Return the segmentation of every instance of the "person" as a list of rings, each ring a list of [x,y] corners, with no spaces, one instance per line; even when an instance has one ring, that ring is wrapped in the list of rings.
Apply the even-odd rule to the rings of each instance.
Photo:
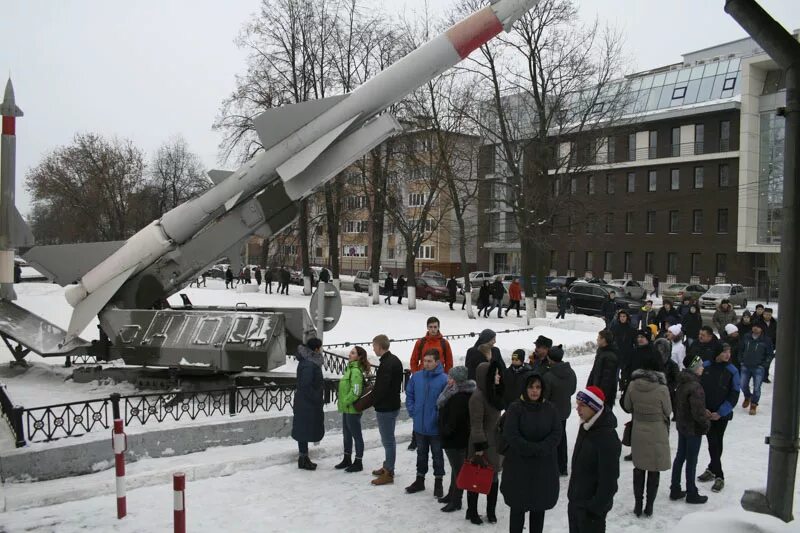
[[[555,318],[558,319],[565,319],[565,315],[569,306],[569,293],[566,285],[561,285],[558,289],[556,296],[558,312]]]
[[[572,471],[568,488],[568,511],[569,533],[605,533],[606,514],[612,509],[614,497],[618,490],[619,466],[619,458],[621,454],[621,444],[616,430],[617,420],[607,407],[609,403],[602,390],[595,386],[590,386],[576,394],[576,410],[581,422],[574,446],[572,458]]]
[[[265,294],[267,293],[272,294],[272,286],[274,274],[272,268],[267,268],[265,272],[264,278],[265,290]]]
[[[397,303],[400,304],[402,303],[402,299],[404,295],[407,284],[405,277],[401,274],[398,279],[396,286],[397,296]]]
[[[391,273],[388,273],[384,283],[384,292],[385,294],[384,303],[391,305],[391,298],[394,294],[394,280]]]
[[[479,313],[486,317],[487,315],[486,311],[487,311],[490,304],[491,294],[490,286],[488,280],[485,280],[479,290],[478,298],[477,302],[477,306]]]
[[[762,318],[763,331],[765,336],[770,339],[774,350],[777,350],[777,320],[773,316],[773,309],[769,307],[765,307]],[[765,374],[763,383],[771,383],[769,378],[772,361],[770,359],[765,369]]]
[[[319,281],[321,282],[328,283],[331,281],[330,277],[330,273],[327,268],[322,268],[319,275]]]
[[[400,392],[403,379],[403,366],[399,359],[389,351],[390,347],[390,341],[386,335],[380,334],[373,339],[373,351],[380,360],[372,395],[381,442],[384,449],[385,457],[382,467],[372,472],[375,477],[371,483],[376,486],[393,484],[395,471],[396,451],[395,427],[401,404],[400,397]]]
[[[679,385],[676,395],[676,422],[678,433],[678,448],[672,467],[672,474],[670,494],[670,500],[676,501],[685,498],[686,503],[695,504],[704,504],[709,497],[699,494],[695,481],[696,467],[703,434],[708,432],[710,420],[706,407],[705,393],[699,379],[704,368],[702,359],[698,356],[694,356],[679,375]],[[681,475],[685,462],[686,491],[681,490]]]
[[[554,460],[559,443],[563,438],[561,417],[555,405],[546,399],[548,386],[541,375],[535,372],[528,376],[519,400],[512,403],[507,409],[503,426],[503,434],[507,447],[504,454],[504,465],[500,488],[505,502],[510,508],[509,533],[522,533],[525,522],[525,514],[529,512],[529,532],[542,533],[546,511],[555,507],[559,496],[559,474]]]
[[[615,351],[614,335],[608,328],[598,332],[598,336],[596,341],[598,346],[593,364],[589,376],[587,380],[586,387],[596,387],[602,391],[604,400],[605,408],[610,412],[613,408],[616,397],[619,367],[617,355]]]
[[[366,350],[360,346],[354,346],[348,354],[349,363],[339,382],[337,407],[342,416],[343,440],[344,457],[342,461],[333,468],[343,470],[348,473],[359,472],[363,470],[364,439],[362,435],[361,420],[362,414],[353,405],[364,392],[365,378],[371,371],[371,366],[368,359]],[[355,461],[352,460],[353,442],[355,442]]]
[[[289,295],[289,286],[291,279],[291,274],[289,270],[284,267],[281,271],[281,279],[283,287],[283,294]]]
[[[737,320],[737,315],[729,300],[723,299],[718,306],[712,317],[712,322],[714,327],[721,338],[724,336],[724,328],[727,323],[735,323]]]
[[[550,338],[540,335],[536,338],[534,350],[530,356],[529,362],[532,370],[538,370],[544,365],[550,350],[553,346],[553,342]]]
[[[642,514],[652,517],[654,504],[660,482],[660,472],[669,470],[671,456],[669,442],[669,429],[672,406],[666,377],[663,372],[663,365],[658,353],[651,351],[641,363],[641,367],[632,373],[630,383],[623,396],[623,409],[632,414],[631,447],[634,467],[633,482],[635,503],[634,514],[639,518]],[[647,489],[646,500],[643,507],[645,485]]]
[[[617,311],[616,292],[612,290],[613,291],[609,291],[609,299],[603,302],[601,312],[606,323],[606,327],[610,326],[615,317]]]
[[[749,408],[749,415],[756,415],[760,399],[762,381],[765,374],[766,368],[773,357],[773,348],[771,342],[763,333],[763,322],[759,321],[754,323],[750,334],[746,335],[740,344],[739,357],[741,365],[741,385],[744,396],[742,407]],[[753,391],[749,390],[751,378],[753,382]]]
[[[516,349],[511,356],[511,365],[505,369],[503,376],[504,388],[504,405],[506,409],[514,401],[518,399],[523,385],[522,381],[527,374],[531,372],[531,367],[527,364],[525,350],[521,349]]]
[[[651,324],[657,324],[657,314],[653,307],[653,300],[647,300],[644,305],[640,308],[638,316],[634,323],[635,327],[640,330],[644,329],[648,329]]]
[[[758,321],[762,321],[763,319],[763,314],[765,310],[765,306],[762,304],[757,304],[755,308],[755,313],[753,317],[752,318],[752,322],[754,323]]]
[[[242,275],[242,280],[244,284],[250,284],[251,282],[251,269],[247,266],[246,265],[242,272],[243,276]]]
[[[309,459],[309,442],[320,442],[324,436],[325,431],[323,410],[324,402],[323,394],[324,384],[322,369],[323,360],[321,351],[322,343],[318,338],[310,338],[305,345],[298,346],[296,356],[298,362],[296,374],[296,391],[293,404],[293,413],[292,438],[297,441],[299,450],[298,469],[315,471],[318,465]]]
[[[617,316],[617,320],[610,328],[612,334],[617,348],[618,364],[620,371],[620,376],[624,375],[627,368],[630,364],[636,344],[637,331],[633,327],[630,315],[627,310],[620,310]],[[625,383],[624,382],[620,379],[619,384],[622,391]]]
[[[697,342],[692,344],[687,351],[687,355],[684,362],[684,368],[687,362],[696,356],[700,357],[702,361],[712,360],[721,352],[721,343],[714,334],[711,326],[701,326]]]
[[[465,364],[469,373],[469,379],[476,379],[476,370],[479,365],[487,360],[485,356],[480,352],[479,347],[484,344],[489,345],[491,356],[490,360],[496,364],[504,371],[506,366],[499,349],[495,346],[496,342],[496,333],[492,330],[487,328],[482,331],[479,336],[473,347],[468,350],[465,359]]]
[[[660,281],[658,276],[653,276],[652,281],[653,290],[650,295],[651,296],[655,295],[655,297],[659,298],[659,291]]]
[[[519,282],[519,278],[514,278],[511,283],[508,290],[509,298],[509,302],[508,307],[506,310],[506,317],[512,308],[516,309],[517,317],[520,317],[520,304],[522,297],[522,291],[521,286]]]
[[[656,317],[656,322],[660,331],[665,331],[670,327],[680,323],[680,315],[677,310],[673,306],[673,302],[670,300],[664,300],[663,304]]]
[[[730,363],[738,370],[740,366],[739,361],[739,348],[741,337],[739,328],[733,324],[729,324],[725,326],[726,335],[726,341],[723,346],[727,345],[730,352]]]
[[[713,362],[709,361],[704,362],[704,370],[700,380],[705,396],[707,414],[710,420],[710,424],[707,436],[708,449],[710,461],[706,471],[698,477],[698,481],[703,482],[713,481],[712,492],[720,492],[724,487],[724,474],[721,463],[724,436],[728,423],[732,420],[734,407],[738,404],[740,389],[740,381],[738,369],[731,363],[731,347],[725,343],[722,351]]]
[[[687,341],[687,348],[690,348],[694,343],[698,341],[700,330],[703,325],[703,320],[699,306],[695,302],[689,306],[687,314],[682,318],[681,323],[682,329]]]
[[[454,276],[452,273],[450,279],[447,281],[446,286],[448,293],[448,301],[450,310],[454,310],[453,305],[456,300],[458,289],[458,284]]]
[[[490,286],[491,303],[485,312],[485,317],[488,317],[495,308],[498,310],[498,318],[502,318],[502,299],[506,292],[505,288],[502,283],[502,282],[498,276]]]
[[[501,472],[503,458],[497,448],[496,429],[503,405],[504,388],[502,381],[502,369],[495,361],[490,362],[483,362],[476,368],[476,390],[469,399],[470,429],[468,457],[482,456],[494,470],[493,482],[487,498],[486,518],[489,523],[496,523],[496,505],[498,493],[498,476]],[[478,493],[468,491],[467,496],[468,507],[465,518],[477,526],[483,523],[478,511]]]
[[[442,441],[442,445],[449,462],[451,473],[450,487],[445,497],[439,499],[439,503],[447,504],[440,510],[444,512],[453,512],[462,508],[462,502],[463,490],[457,488],[456,481],[461,467],[466,459],[470,430],[469,400],[476,389],[476,381],[468,379],[468,372],[465,366],[452,367],[449,373],[447,387],[442,391],[437,400],[439,432]]]
[[[261,268],[257,266],[254,270],[254,275],[257,287],[260,287],[262,281],[262,277]]]
[[[689,309],[692,303],[692,299],[689,295],[684,296],[681,302],[677,307],[677,309],[681,322],[683,319],[689,311]]]
[[[739,332],[739,338],[742,339],[746,334],[751,332],[752,324],[752,319],[751,314],[749,310],[745,310],[742,315],[739,321],[736,325]]]
[[[678,370],[682,370],[683,366],[683,361],[686,356],[686,349],[685,345],[682,341],[682,326],[679,324],[670,326],[667,330],[667,338],[671,343],[671,359],[678,366]]]
[[[674,406],[674,395],[677,388],[677,378],[681,370],[681,366],[672,359],[672,348],[674,344],[671,340],[662,337],[657,339],[653,342],[653,347],[656,353],[660,356],[662,369],[667,381],[667,385],[670,392],[670,397]]]
[[[14,264],[14,271],[13,275],[14,283],[17,284],[21,282],[22,270],[20,265],[16,262]]]
[[[226,285],[226,289],[231,288],[233,288],[233,281],[234,279],[233,272],[230,266],[229,265],[225,272]]]
[[[440,330],[440,322],[438,318],[433,316],[428,318],[426,324],[427,330],[426,335],[416,341],[412,353],[409,367],[412,374],[423,368],[423,356],[431,349],[436,349],[439,351],[444,372],[447,373],[453,366],[453,358],[452,349],[448,340],[444,338]]]
[[[636,345],[626,366],[622,368],[620,377],[622,383],[621,387],[624,392],[632,378],[632,374],[637,370],[643,367],[646,361],[648,361],[654,352],[651,342],[651,333],[649,329],[642,329],[636,333]]]
[[[409,416],[413,421],[413,429],[417,442],[417,472],[415,481],[405,489],[408,494],[425,491],[425,477],[428,471],[428,457],[429,451],[432,458],[434,478],[434,497],[439,498],[443,497],[444,458],[441,440],[438,429],[438,416],[437,399],[446,386],[448,380],[441,363],[439,349],[431,348],[425,352],[422,371],[413,374],[406,387],[406,406]]]
[[[560,439],[557,448],[557,456],[558,470],[561,476],[567,476],[568,460],[568,454],[566,428],[566,423],[572,411],[571,398],[577,388],[577,378],[575,373],[568,362],[563,362],[564,352],[562,345],[558,345],[550,349],[546,361],[547,368],[542,377],[545,386],[544,399],[553,404],[557,411],[562,430]]]

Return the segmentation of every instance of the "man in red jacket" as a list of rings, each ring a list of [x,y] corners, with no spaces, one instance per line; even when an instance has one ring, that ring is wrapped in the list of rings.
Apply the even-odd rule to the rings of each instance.
[[[512,308],[516,308],[517,313],[517,317],[520,317],[520,304],[522,297],[521,285],[518,278],[514,278],[510,285],[508,290],[509,298],[509,304],[506,312],[507,317],[509,312]]]

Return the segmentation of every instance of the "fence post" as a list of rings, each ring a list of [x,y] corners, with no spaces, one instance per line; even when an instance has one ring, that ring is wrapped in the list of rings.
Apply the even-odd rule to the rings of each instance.
[[[110,395],[110,399],[112,406],[112,416],[113,420],[121,419],[120,410],[120,403],[121,395],[118,393],[113,393]]]
[[[180,472],[173,474],[174,508],[173,512],[174,518],[174,533],[186,533],[186,527],[185,494],[185,474]]]
[[[228,407],[229,411],[229,416],[235,416],[237,413],[237,396],[238,390],[236,386],[229,387],[228,396],[229,403]]]
[[[127,448],[127,438],[123,431],[123,421],[117,417],[114,421],[114,426],[112,436],[112,443],[115,456],[116,489],[117,505],[117,518],[121,519],[125,517],[127,513],[126,500],[125,473],[125,460],[124,453]]]
[[[14,406],[9,414],[10,421],[15,434],[15,444],[17,448],[26,446],[26,443],[24,434],[23,423],[24,407],[18,406]]]

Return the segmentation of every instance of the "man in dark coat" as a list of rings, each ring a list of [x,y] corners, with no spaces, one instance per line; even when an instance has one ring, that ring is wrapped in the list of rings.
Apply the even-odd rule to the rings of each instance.
[[[405,289],[407,284],[405,277],[401,274],[398,279],[396,286],[397,296],[397,303],[400,304],[402,303],[402,299],[404,296]]]
[[[446,287],[448,291],[448,301],[450,310],[453,310],[453,304],[455,303],[458,290],[458,284],[453,274],[450,278],[446,283]]]
[[[234,279],[233,272],[230,266],[225,270],[226,289],[229,288],[233,288],[233,283]]]
[[[571,398],[577,387],[577,378],[575,373],[568,362],[563,362],[564,351],[561,344],[550,348],[547,360],[547,369],[542,376],[545,386],[544,398],[555,405],[558,413],[562,428],[561,437],[557,449],[557,458],[560,475],[567,476],[568,458],[566,423],[571,413]]]
[[[673,303],[669,300],[665,300],[662,307],[656,315],[656,321],[660,331],[666,331],[669,327],[680,323],[681,319],[678,310],[673,307]]]
[[[601,311],[606,323],[607,328],[611,324],[614,319],[617,310],[616,293],[615,291],[609,291],[609,299],[603,303]]]
[[[283,293],[289,295],[289,285],[291,281],[291,273],[288,269],[284,268],[281,273],[282,280],[283,284]]]
[[[254,275],[257,286],[260,287],[262,280],[261,268],[259,267],[258,267],[254,269],[255,273]]]
[[[696,303],[690,305],[689,310],[686,315],[682,318],[681,322],[682,330],[687,340],[687,348],[688,348],[698,341],[700,330],[703,325],[703,321],[700,308]]]
[[[531,372],[532,368],[527,364],[525,350],[521,349],[517,349],[512,353],[511,360],[511,365],[503,372],[504,394],[504,403],[506,410],[512,402],[518,400],[522,392],[523,383],[527,374]]]
[[[619,459],[621,452],[621,444],[616,430],[617,422],[612,412],[604,407],[607,402],[602,390],[591,385],[585,390],[578,392],[576,399],[577,406],[576,410],[581,420],[579,432],[575,442],[572,460],[572,474],[569,481],[568,496],[569,500],[568,509],[569,533],[606,533],[606,516],[613,506],[613,499],[618,489],[619,467]]]
[[[487,318],[496,307],[498,310],[498,318],[502,318],[502,309],[503,311],[502,301],[506,291],[500,279],[496,278],[490,287],[491,305],[486,309],[485,315]]]
[[[618,364],[622,373],[626,372],[626,368],[630,365],[630,361],[636,345],[637,330],[634,329],[630,315],[627,310],[620,310],[617,316],[617,320],[610,328],[614,338],[618,360]],[[622,390],[623,383],[620,379],[620,390]]]
[[[598,332],[597,343],[598,347],[593,365],[588,378],[586,386],[594,386],[600,388],[604,394],[606,409],[610,411],[614,405],[617,391],[618,371],[619,367],[617,355],[614,350],[614,337],[610,330],[606,329]]]
[[[20,283],[21,281],[21,276],[22,272],[21,267],[18,263],[14,262],[14,283]]]
[[[684,367],[689,360],[695,357],[699,357],[703,361],[713,361],[721,351],[722,346],[719,340],[713,332],[713,329],[709,326],[702,326],[699,333],[698,341],[692,344],[687,351],[687,355],[684,361]]]
[[[330,278],[330,273],[327,268],[322,268],[319,277],[319,281],[321,282],[328,283],[331,281]]]
[[[756,415],[761,393],[761,385],[766,368],[772,360],[774,352],[771,342],[763,333],[763,322],[758,322],[753,324],[751,332],[740,342],[739,356],[741,367],[741,384],[745,398],[742,408],[750,408],[750,415]],[[753,390],[751,394],[750,385],[751,377],[753,381]]]
[[[325,434],[323,407],[324,403],[323,394],[324,384],[322,370],[323,359],[321,352],[322,342],[316,338],[310,338],[306,344],[298,347],[296,357],[298,361],[297,372],[296,390],[293,405],[294,418],[293,416],[292,436],[298,443],[299,453],[298,468],[306,470],[315,470],[317,465],[308,458],[308,442],[320,442]]]
[[[265,293],[272,293],[272,286],[274,274],[273,273],[272,268],[267,268],[265,272],[264,280],[265,288]]]
[[[395,427],[401,404],[400,397],[400,392],[403,379],[403,366],[399,359],[389,351],[390,343],[387,335],[378,335],[373,340],[373,350],[380,360],[373,389],[372,400],[376,415],[381,441],[385,451],[385,459],[382,467],[372,472],[376,478],[372,480],[372,484],[378,486],[382,485],[393,484],[396,458],[396,448]]]
[[[496,340],[496,333],[490,329],[484,329],[480,334],[478,339],[472,348],[468,349],[465,359],[465,365],[468,370],[469,379],[475,380],[476,376],[476,369],[481,363],[486,362],[486,358],[477,348],[483,344],[489,344],[491,347],[491,362],[495,363],[504,371],[506,366],[499,349],[495,346]]]
[[[763,325],[764,335],[771,340],[774,351],[777,349],[777,321],[773,316],[773,309],[769,307],[766,307],[763,313],[761,322]],[[772,361],[770,361],[765,370],[765,375],[763,383],[771,383],[769,378],[771,365]]]
[[[655,356],[660,361],[660,356],[657,355],[651,342],[651,333],[649,329],[642,329],[636,333],[636,341],[637,345],[632,354],[628,365],[622,369],[621,376],[622,390],[626,389],[631,380],[632,374],[637,370],[643,368],[645,363],[650,360]]]
[[[394,280],[391,273],[388,273],[386,279],[384,283],[384,295],[385,293],[384,303],[391,305],[391,298],[394,294]]]
[[[566,285],[561,285],[558,290],[556,297],[558,312],[555,318],[558,319],[565,319],[565,315],[569,305],[569,293]]]
[[[547,357],[553,345],[553,340],[542,335],[539,335],[535,341],[534,351],[531,353],[529,363],[533,371],[541,371],[546,364]]]
[[[652,280],[653,290],[651,293],[651,296],[654,295],[659,298],[659,293],[660,281],[658,277],[659,276],[654,276]]]

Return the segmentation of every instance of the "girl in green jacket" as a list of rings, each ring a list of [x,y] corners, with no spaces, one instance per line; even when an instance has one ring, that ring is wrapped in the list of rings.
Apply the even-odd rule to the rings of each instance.
[[[365,383],[365,376],[370,373],[371,367],[367,357],[367,352],[359,346],[355,346],[351,350],[348,357],[350,361],[339,383],[338,398],[338,410],[342,415],[342,419],[344,450],[344,459],[334,467],[343,470],[347,473],[363,471],[362,462],[364,447],[361,425],[361,414],[353,407],[353,403],[363,394]],[[351,460],[353,441],[355,441],[355,450],[356,454],[355,461]]]

